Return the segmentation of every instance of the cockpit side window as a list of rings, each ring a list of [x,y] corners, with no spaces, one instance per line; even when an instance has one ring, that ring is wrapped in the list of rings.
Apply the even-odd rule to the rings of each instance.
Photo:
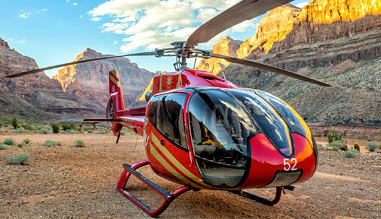
[[[170,141],[174,143],[184,149],[187,149],[184,126],[184,107],[187,96],[187,94],[175,93],[157,96],[152,99],[151,107],[149,113],[149,118],[152,124]]]

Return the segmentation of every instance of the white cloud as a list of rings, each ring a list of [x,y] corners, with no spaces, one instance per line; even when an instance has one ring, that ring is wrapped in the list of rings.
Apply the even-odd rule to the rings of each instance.
[[[94,17],[90,18],[91,21],[95,21],[96,22],[101,20],[103,18],[99,17]],[[83,16],[82,15],[82,17],[83,17]]]
[[[118,41],[113,41],[114,46],[115,45],[118,44]]]
[[[185,41],[197,27],[238,2],[240,0],[216,0],[212,1],[200,0],[168,0],[164,1],[156,0],[141,0],[137,1],[127,0],[108,0],[88,12],[92,21],[99,21],[99,18],[105,18],[102,20],[107,20],[102,25],[102,31],[125,35],[121,47],[122,52],[128,52],[139,48],[143,48],[149,50],[162,47],[168,47],[171,42],[176,41]],[[220,34],[219,36],[226,36],[228,32],[241,32],[248,28],[252,27],[256,24],[249,21],[242,24]]]
[[[29,12],[25,12],[21,14],[20,13],[19,17],[25,19],[29,18],[29,16],[33,13]]]
[[[26,19],[30,17],[32,15],[34,15],[42,13],[48,11],[48,9],[44,8],[42,9],[38,9],[40,10],[33,9],[29,11],[22,10],[18,17],[21,18]]]
[[[296,5],[296,7],[301,8],[302,8],[310,3],[310,1],[305,1],[307,2],[302,2]]]
[[[75,2],[74,1],[73,6],[77,6],[78,4],[79,3]]]
[[[66,0],[66,3],[69,3],[70,1],[71,0]]]

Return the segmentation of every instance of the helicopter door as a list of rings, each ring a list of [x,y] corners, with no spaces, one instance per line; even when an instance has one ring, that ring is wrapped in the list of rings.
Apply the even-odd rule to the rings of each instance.
[[[186,94],[178,93],[173,93],[171,94],[163,95],[163,97],[158,101],[156,113],[156,122],[155,126],[156,128],[166,140],[178,147],[182,149],[187,149],[187,146],[185,138],[184,129],[184,107],[187,96]]]

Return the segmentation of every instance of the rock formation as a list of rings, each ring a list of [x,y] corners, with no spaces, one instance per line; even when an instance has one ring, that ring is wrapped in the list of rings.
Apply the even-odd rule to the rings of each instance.
[[[246,58],[276,66],[324,81],[335,86],[331,88],[323,88],[283,76],[257,69],[233,64],[224,70],[226,77],[239,86],[256,88],[266,90],[282,98],[289,103],[309,122],[319,122],[333,124],[356,124],[381,125],[381,80],[380,76],[381,68],[379,64],[381,60],[381,9],[380,1],[357,1],[353,0],[339,1],[315,0],[303,8],[298,17],[294,19],[292,29],[281,41],[274,41],[271,48],[266,51],[262,45],[256,48],[250,47],[252,51]]]
[[[260,22],[257,28],[256,34],[252,37],[247,39],[241,44],[239,49],[237,50],[237,54],[239,58],[243,58],[251,54],[254,49],[258,49],[267,53],[272,46],[274,42],[281,41],[293,30],[293,25],[295,21],[298,17],[300,13],[301,9],[298,8],[290,4],[288,4],[276,8],[272,10],[267,14],[263,18]]]
[[[123,58],[107,61],[95,62],[87,64],[69,66],[59,71],[58,75],[52,79],[47,76],[43,72],[13,79],[7,79],[2,77],[4,76],[38,68],[34,59],[22,55],[9,47],[8,43],[0,38],[0,102],[3,109],[0,113],[0,116],[4,116],[13,115],[36,120],[53,119],[67,119],[80,118],[92,116],[104,116],[106,103],[108,99],[108,71],[114,69],[119,70],[122,80],[123,91],[124,91],[126,104],[134,102],[137,95],[143,91],[152,75],[151,73],[143,69],[139,69],[136,64],[132,63],[127,59]],[[88,49],[76,58],[76,59],[101,57],[103,55],[91,49]]]
[[[116,59],[103,60],[67,66],[59,70],[57,75],[52,78],[56,79],[61,85],[63,90],[89,103],[90,104],[97,105],[104,110],[106,104],[109,96],[108,91],[109,82],[108,75],[109,71],[114,70],[118,70],[121,80],[122,88],[126,104],[134,103],[138,95],[142,93],[153,75],[152,73],[144,69],[139,68],[137,64],[133,63],[128,58],[114,58]],[[85,59],[98,58],[107,56],[88,48],[76,57],[75,61],[77,61]]]
[[[243,41],[235,40],[229,37],[226,37],[219,40],[218,40],[217,44],[212,47],[212,52],[217,54],[231,56],[236,56],[236,52],[242,42]],[[230,63],[225,60],[213,58],[208,58],[210,59],[202,59],[196,69],[211,72],[216,75],[222,70],[226,68],[226,67],[230,65]]]

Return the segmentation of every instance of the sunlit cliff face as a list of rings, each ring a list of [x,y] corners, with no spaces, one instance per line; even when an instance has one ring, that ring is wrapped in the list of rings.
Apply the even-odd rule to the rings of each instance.
[[[291,5],[285,5],[276,8],[272,10],[266,15],[263,18],[258,25],[256,34],[252,37],[244,41],[241,45],[237,52],[238,58],[243,58],[247,56],[255,49],[259,47],[263,49],[267,53],[271,48],[274,42],[283,40],[288,33],[292,31],[295,19],[299,16],[301,9],[298,8]]]
[[[369,15],[377,15],[381,14],[381,0],[313,0],[302,9],[296,7],[289,4],[275,8],[265,15],[258,25],[256,34],[252,37],[245,40],[240,46],[235,55],[241,58],[249,56],[256,48],[265,53],[267,53],[272,48],[274,43],[284,40],[287,35],[293,30],[294,26],[304,24],[310,25],[315,24],[329,24],[335,22],[351,22]],[[197,69],[209,71],[215,74],[222,70],[221,64],[226,67],[229,63],[223,60],[208,59],[210,60],[202,60],[197,68]],[[219,41],[212,49],[216,49],[216,53],[226,55],[226,51],[223,50],[226,41]]]
[[[218,40],[217,44],[212,47],[212,52],[216,54],[219,54],[229,56],[236,56],[236,52],[242,42],[243,41],[234,40],[228,37],[226,37],[219,40]],[[196,69],[210,72],[216,75],[224,68],[225,68],[230,65],[230,62],[226,61],[227,60],[212,58],[208,58],[210,59],[202,59],[200,63],[196,68]]]
[[[74,75],[77,73],[76,68],[77,70],[76,65],[68,65],[70,66],[66,66],[63,68],[58,70],[58,74],[52,77],[57,80],[61,85],[63,91],[66,91],[68,85],[74,82]],[[85,50],[85,51],[78,55],[74,61],[79,61],[80,59],[84,58],[85,54],[86,53],[91,52],[93,52],[88,49]]]
[[[308,21],[315,23],[327,24],[332,23],[336,21],[340,21],[351,22],[357,20],[366,16],[367,15],[376,15],[381,14],[381,0],[313,0],[310,4],[306,5],[302,10],[298,19],[297,22]]]

